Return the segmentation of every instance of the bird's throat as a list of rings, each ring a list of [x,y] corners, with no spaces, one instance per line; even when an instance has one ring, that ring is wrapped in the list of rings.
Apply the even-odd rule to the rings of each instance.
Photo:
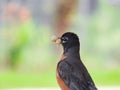
[[[67,49],[68,48],[64,48],[64,50],[63,54],[66,56],[79,56],[79,47],[77,46]]]

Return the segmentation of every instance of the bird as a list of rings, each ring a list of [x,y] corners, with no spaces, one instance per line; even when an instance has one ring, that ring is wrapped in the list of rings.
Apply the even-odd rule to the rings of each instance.
[[[76,33],[70,32],[66,32],[60,37],[54,36],[52,37],[52,41],[60,45],[60,43],[63,47],[63,53],[60,60],[57,65],[56,72],[56,78],[59,85],[61,89],[62,90],[97,90],[97,89],[94,82],[91,77],[87,69],[83,63],[80,56],[80,43],[79,38]]]

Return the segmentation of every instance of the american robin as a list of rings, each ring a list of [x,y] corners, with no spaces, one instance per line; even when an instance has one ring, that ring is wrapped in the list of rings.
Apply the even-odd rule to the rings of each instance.
[[[91,77],[83,63],[82,63],[79,52],[80,48],[80,44],[79,39],[77,35],[71,32],[68,32],[64,33],[61,37],[57,37],[53,36],[52,41],[58,43],[58,44],[62,44],[63,48],[63,54],[61,60],[58,62],[56,71],[56,75],[58,83],[61,89],[62,90],[97,90],[97,89]]]

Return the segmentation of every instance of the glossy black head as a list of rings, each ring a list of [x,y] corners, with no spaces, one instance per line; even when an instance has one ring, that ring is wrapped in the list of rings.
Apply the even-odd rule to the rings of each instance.
[[[61,41],[63,42],[61,42],[63,46],[64,49],[68,49],[74,47],[79,47],[80,46],[79,39],[77,35],[71,32],[66,32],[68,33],[64,33],[61,37]]]

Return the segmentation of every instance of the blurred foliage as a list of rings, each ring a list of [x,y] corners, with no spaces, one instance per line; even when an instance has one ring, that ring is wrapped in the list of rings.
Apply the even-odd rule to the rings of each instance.
[[[17,65],[15,64],[18,64],[20,59],[21,59],[22,55],[24,49],[27,45],[28,44],[31,42],[33,41],[31,41],[33,37],[31,36],[34,36],[33,30],[34,30],[33,24],[29,22],[30,23],[26,23],[21,25],[16,28],[17,31],[18,29],[16,40],[12,46],[11,47],[8,54],[10,55],[8,55],[9,59],[10,65],[12,68],[12,69],[16,69],[15,65],[16,67]]]

